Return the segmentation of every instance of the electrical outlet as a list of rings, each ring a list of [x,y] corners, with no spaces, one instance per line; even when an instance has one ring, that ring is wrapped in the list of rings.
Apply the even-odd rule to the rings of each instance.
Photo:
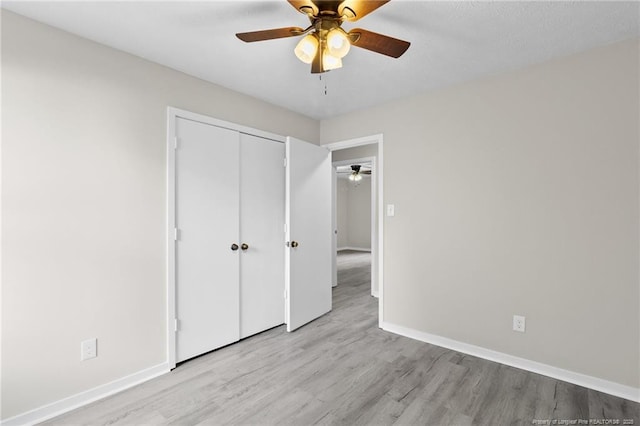
[[[525,331],[525,317],[523,316],[514,315],[513,318],[513,330],[516,331],[524,333]]]
[[[92,338],[81,342],[81,361],[82,361],[97,357],[97,338]]]

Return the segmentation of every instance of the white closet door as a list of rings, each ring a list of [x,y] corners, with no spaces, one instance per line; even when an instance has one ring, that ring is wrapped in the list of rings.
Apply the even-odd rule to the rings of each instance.
[[[240,148],[240,243],[249,246],[246,250],[241,249],[240,264],[240,337],[243,338],[284,323],[284,185],[284,166],[283,162],[285,154],[284,144],[250,135],[242,134]]]
[[[178,331],[176,337],[176,362],[182,361],[239,340],[239,291],[238,272],[240,250],[232,251],[231,244],[238,244],[239,214],[239,136],[238,132],[184,119],[176,119],[176,134],[179,140],[176,156],[176,220],[179,236],[176,246],[176,312],[178,320]]]

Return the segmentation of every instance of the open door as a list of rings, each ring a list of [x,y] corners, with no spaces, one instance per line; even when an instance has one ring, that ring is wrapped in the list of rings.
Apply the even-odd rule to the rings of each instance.
[[[287,331],[292,331],[323,315],[331,310],[332,264],[331,252],[332,248],[331,198],[332,182],[330,152],[325,148],[288,137],[286,141],[286,204],[285,208],[286,224],[285,282],[286,288],[286,315]]]
[[[332,195],[331,193],[332,201],[332,257],[332,287],[336,287],[338,285],[337,274],[337,244],[338,238],[337,215],[337,211],[336,207],[337,203],[337,170],[335,166],[331,166],[332,174]]]

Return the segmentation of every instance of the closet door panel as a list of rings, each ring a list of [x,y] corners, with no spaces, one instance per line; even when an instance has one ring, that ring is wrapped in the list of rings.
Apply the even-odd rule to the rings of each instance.
[[[240,155],[240,241],[249,247],[242,251],[240,258],[240,336],[243,338],[284,323],[284,178],[284,144],[250,135],[241,134]]]
[[[178,320],[178,331],[176,337],[176,362],[182,361],[239,340],[239,284],[238,275],[240,250],[232,251],[231,244],[238,244],[239,216],[239,132],[184,119],[176,119],[176,133],[179,139],[176,155],[176,225],[179,230],[179,236],[176,246],[176,312]]]

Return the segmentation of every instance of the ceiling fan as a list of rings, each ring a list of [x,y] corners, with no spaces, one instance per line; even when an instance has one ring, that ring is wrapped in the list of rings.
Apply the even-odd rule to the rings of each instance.
[[[297,45],[294,51],[297,57],[302,61],[311,65],[311,73],[321,73],[342,67],[342,59],[349,51],[351,45],[396,58],[400,57],[410,46],[409,42],[359,28],[346,32],[341,26],[344,21],[357,21],[385,4],[391,0],[287,0],[294,8],[308,17],[312,24],[305,29],[298,27],[288,27],[241,33],[235,34],[239,39],[246,42],[252,42],[306,35]]]
[[[351,165],[350,168],[351,170],[345,168],[345,170],[341,170],[338,167],[337,173],[349,173],[348,179],[352,181],[358,181],[362,180],[362,175],[372,175],[372,170],[367,166],[362,166],[357,164],[355,165]]]

